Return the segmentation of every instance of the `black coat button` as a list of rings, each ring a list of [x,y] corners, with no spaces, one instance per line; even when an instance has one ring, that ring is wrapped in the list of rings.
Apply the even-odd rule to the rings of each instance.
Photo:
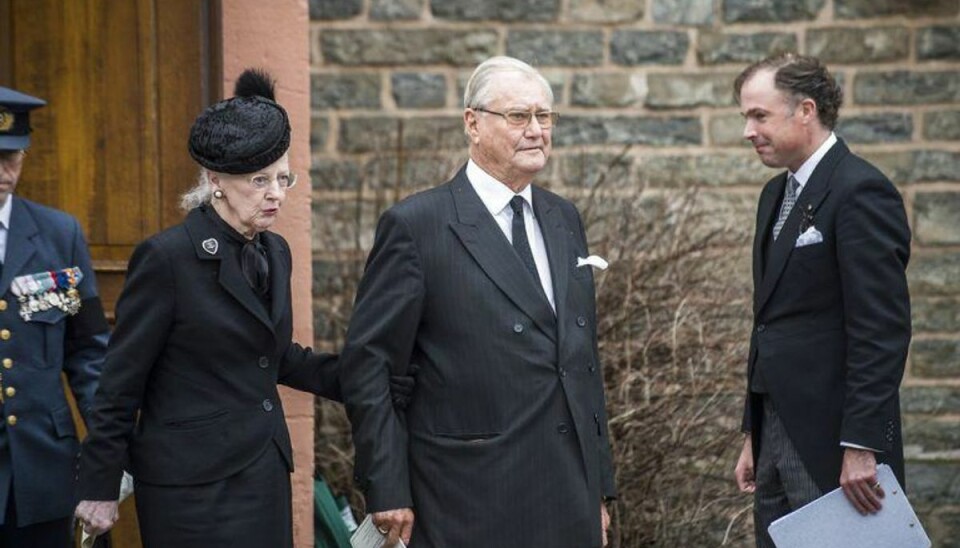
[[[262,403],[262,408],[267,412],[271,412],[273,409],[273,404],[271,400],[269,399],[265,399]]]
[[[761,333],[765,331],[765,324],[759,324],[756,329],[758,333]]]
[[[258,360],[258,367],[266,369],[269,365],[269,359],[265,356],[261,356]]]
[[[586,319],[582,316],[578,316],[576,321],[578,326],[583,327],[586,325]]]
[[[596,369],[596,367],[591,363],[589,364],[588,365],[588,370],[591,374],[595,373]]]
[[[523,332],[523,325],[519,323],[516,323],[513,327],[514,332],[518,334]]]
[[[561,367],[560,369],[559,367],[559,373],[560,377],[566,377],[567,373],[565,369]]]
[[[569,432],[569,428],[567,424],[565,423],[560,423],[557,428],[557,431],[561,434],[565,434]]]

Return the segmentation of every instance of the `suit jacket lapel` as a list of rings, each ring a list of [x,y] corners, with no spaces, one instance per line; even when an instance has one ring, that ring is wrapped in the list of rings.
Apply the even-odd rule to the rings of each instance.
[[[32,239],[40,233],[33,217],[20,200],[9,195],[8,199],[13,199],[10,221],[7,237],[7,245],[2,278],[0,282],[0,296],[8,291],[13,279],[22,274],[22,270],[31,258],[38,251]],[[92,273],[85,272],[84,276]]]
[[[204,213],[196,209],[189,213],[185,221],[186,228],[195,247],[195,251],[199,260],[217,260],[220,264],[218,281],[222,287],[253,315],[273,332],[273,323],[268,316],[266,309],[252,290],[241,272],[238,260],[223,260],[226,249],[225,242],[221,242],[219,230],[214,224],[204,217]],[[204,248],[203,243],[209,240],[217,241],[216,250],[212,253]]]
[[[464,246],[488,277],[526,314],[553,340],[557,341],[556,328],[556,319],[549,305],[542,296],[533,279],[476,193],[462,168],[451,183],[450,188],[458,217],[458,222],[451,222],[451,228]]]
[[[805,216],[814,217],[817,210],[830,191],[829,185],[832,174],[839,160],[849,152],[843,141],[839,140],[825,155],[815,169],[786,220],[778,238],[771,247],[770,256],[766,258],[766,265],[760,286],[755,295],[755,314],[759,312],[770,297],[793,251],[802,221]],[[768,222],[763,229],[768,231],[771,226]],[[784,174],[781,188],[787,178]]]
[[[563,326],[561,314],[565,310],[564,306],[570,266],[569,247],[569,229],[564,225],[562,216],[559,209],[552,202],[549,194],[537,187],[532,188],[534,212],[539,222],[546,246],[553,286],[554,298],[558,323]]]
[[[774,216],[778,211],[778,207],[785,186],[786,176],[785,173],[773,184],[780,192],[767,191],[762,194],[758,209],[758,222],[754,239],[753,264],[754,287],[757,291],[761,286],[763,280],[767,259],[768,239],[772,237],[771,230]]]

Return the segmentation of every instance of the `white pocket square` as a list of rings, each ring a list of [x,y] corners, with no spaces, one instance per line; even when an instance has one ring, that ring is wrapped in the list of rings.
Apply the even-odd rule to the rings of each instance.
[[[607,261],[600,257],[596,255],[591,255],[585,258],[579,257],[577,259],[577,267],[590,266],[603,270],[607,269],[609,265]]]
[[[820,243],[823,242],[823,237],[820,231],[814,226],[810,226],[807,230],[798,237],[795,243],[795,247],[798,248]]]

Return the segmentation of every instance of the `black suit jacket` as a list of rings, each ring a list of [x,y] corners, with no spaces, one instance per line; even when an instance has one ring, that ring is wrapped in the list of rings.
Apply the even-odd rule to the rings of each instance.
[[[124,462],[129,454],[133,475],[140,481],[161,485],[192,485],[215,481],[232,475],[250,465],[272,442],[278,445],[292,471],[292,451],[276,383],[339,400],[335,355],[315,354],[291,342],[292,324],[290,293],[291,256],[284,238],[267,231],[260,235],[269,255],[272,307],[267,311],[244,279],[237,256],[226,252],[219,226],[197,208],[189,213],[184,223],[153,236],[137,247],[130,261],[126,283],[117,306],[117,324],[109,346],[101,383],[97,392],[81,460],[81,500],[116,500]],[[207,251],[203,243],[211,238],[219,241],[214,253]]]
[[[823,492],[838,487],[842,461],[842,441],[878,450],[877,460],[891,465],[902,484],[904,480],[899,400],[898,395],[911,333],[909,298],[905,273],[910,251],[910,234],[901,196],[889,180],[873,166],[853,154],[839,139],[816,167],[774,243],[769,242],[786,183],[786,173],[769,181],[760,196],[753,256],[754,286],[754,323],[747,378],[758,368],[777,412],[811,476]],[[760,451],[761,398],[748,393],[743,422],[743,430],[752,432],[754,456]],[[795,248],[798,235],[811,225],[824,237],[821,243]]]
[[[412,547],[495,546],[502,548],[540,546],[582,548],[600,545],[600,498],[615,495],[597,347],[594,284],[590,267],[576,268],[576,258],[588,256],[583,227],[573,204],[534,186],[532,203],[546,243],[556,299],[556,316],[462,170],[450,182],[402,201],[382,215],[360,288],[341,361],[341,382],[356,447],[356,480],[367,496],[368,511],[414,506],[416,517]],[[402,372],[408,362],[419,365],[416,390],[405,418],[394,413],[388,392],[388,372]]]

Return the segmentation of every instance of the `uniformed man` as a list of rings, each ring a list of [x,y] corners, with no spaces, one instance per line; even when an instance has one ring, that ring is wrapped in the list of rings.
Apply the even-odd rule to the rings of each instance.
[[[29,112],[46,104],[42,100],[0,86],[0,418],[0,546],[7,548],[45,548],[68,547],[71,535],[70,528],[75,499],[75,463],[79,448],[77,435],[61,381],[61,371],[65,373],[82,415],[92,401],[104,357],[108,331],[86,243],[77,219],[63,212],[14,196],[30,142]]]

